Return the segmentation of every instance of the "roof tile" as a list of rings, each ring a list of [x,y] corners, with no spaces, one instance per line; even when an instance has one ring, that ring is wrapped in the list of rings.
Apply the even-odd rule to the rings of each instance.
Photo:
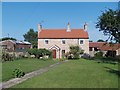
[[[82,29],[71,29],[71,31],[69,32],[66,31],[66,29],[44,29],[38,34],[38,38],[50,38],[48,39],[52,38],[56,39],[57,38],[83,38],[88,39],[89,37],[88,36],[88,32],[87,32]]]

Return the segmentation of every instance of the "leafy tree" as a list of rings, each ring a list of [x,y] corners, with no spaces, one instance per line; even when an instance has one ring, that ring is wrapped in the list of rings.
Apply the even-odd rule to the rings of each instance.
[[[37,48],[37,32],[36,32],[32,29],[30,29],[27,33],[23,35],[25,41],[27,41],[31,43],[33,47],[33,48]]]
[[[5,38],[1,38],[0,41],[9,40],[15,40],[16,42],[16,39],[11,37],[3,37]]]
[[[91,40],[89,40],[89,42],[94,42]]]
[[[108,35],[109,36],[107,40],[106,41],[110,40],[111,41],[115,40],[116,42],[120,43],[120,10],[115,10],[115,11],[111,9],[109,9],[104,12],[102,12],[102,15],[98,17],[98,22],[96,24],[96,28],[99,28],[99,31],[101,31],[105,34],[103,35]]]
[[[104,40],[100,39],[96,42],[106,42]]]
[[[75,59],[77,59],[81,56],[78,55],[85,53],[84,52],[79,46],[70,46],[70,52],[66,53],[66,57],[69,59],[73,59],[71,58]]]
[[[97,52],[95,55],[95,57],[100,57],[98,58],[103,57],[103,52],[99,51],[101,52]]]

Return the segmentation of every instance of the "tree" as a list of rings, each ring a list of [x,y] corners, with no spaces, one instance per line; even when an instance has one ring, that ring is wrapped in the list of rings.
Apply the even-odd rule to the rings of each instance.
[[[16,42],[16,39],[11,37],[12,38],[8,37],[3,37],[5,38],[1,38],[0,41],[9,40],[15,40]]]
[[[96,42],[106,42],[104,40],[100,39]]]
[[[37,30],[35,33],[34,29],[30,29],[27,33],[23,35],[25,41],[27,41],[31,43],[33,47],[33,48],[37,48]]]
[[[102,31],[104,34],[105,35],[109,36],[107,37],[109,38],[105,41],[111,40],[109,41],[115,41],[119,43],[120,43],[120,10],[115,10],[115,11],[111,9],[109,9],[104,12],[102,12],[102,15],[98,17],[98,22],[96,24],[96,28],[99,28],[99,31]]]
[[[89,40],[89,42],[94,42],[91,40]]]
[[[65,57],[66,56],[68,59],[79,59],[81,53],[82,55],[84,53],[84,49],[83,51],[79,46],[70,46],[70,52],[66,53]]]

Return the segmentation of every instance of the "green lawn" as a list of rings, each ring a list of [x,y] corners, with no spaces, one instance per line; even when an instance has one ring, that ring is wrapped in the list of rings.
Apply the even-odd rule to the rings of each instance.
[[[2,63],[0,61],[0,82],[2,82]]]
[[[64,63],[60,65],[55,68],[49,70],[48,72],[44,73],[43,74],[32,78],[24,82],[13,87],[14,88],[117,88],[118,86],[118,75],[115,73],[109,72],[109,70],[118,70],[118,66],[116,63],[116,65],[104,63],[97,63],[96,61],[92,61],[81,59],[79,60],[72,60]]]
[[[35,59],[18,59],[20,60],[11,61],[2,63],[2,81],[5,81],[10,79],[14,76],[12,76],[13,70],[16,70],[14,69],[18,68],[25,72],[26,73],[36,70],[41,69],[39,68],[45,67],[56,62],[57,61],[49,60],[45,60],[47,61]]]

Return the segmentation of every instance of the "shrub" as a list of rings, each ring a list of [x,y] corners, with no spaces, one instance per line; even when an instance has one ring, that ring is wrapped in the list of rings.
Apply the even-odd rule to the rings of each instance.
[[[68,59],[79,59],[80,58],[80,54],[83,54],[85,52],[78,46],[70,46],[70,52],[66,53],[65,57],[66,56]]]
[[[120,55],[119,55],[115,57],[117,58],[116,59],[120,62]]]
[[[6,52],[2,53],[2,60],[5,61],[13,61],[15,59],[15,55],[14,54],[4,53]]]
[[[19,69],[15,69],[13,72],[13,75],[15,78],[19,78],[24,76],[25,75],[25,71],[24,73],[23,71]]]
[[[95,55],[95,57],[103,57],[103,52],[99,51],[101,52],[97,52]]]
[[[91,58],[89,54],[85,53],[80,57],[86,59],[90,59]]]
[[[29,49],[28,52],[30,55],[34,55],[36,56],[34,57],[39,59],[41,57],[47,56],[51,57],[52,56],[52,52],[46,49],[40,49],[32,48],[34,49]]]
[[[73,54],[70,53],[70,52],[66,52],[68,53],[65,53],[65,57],[68,59],[73,59]]]

